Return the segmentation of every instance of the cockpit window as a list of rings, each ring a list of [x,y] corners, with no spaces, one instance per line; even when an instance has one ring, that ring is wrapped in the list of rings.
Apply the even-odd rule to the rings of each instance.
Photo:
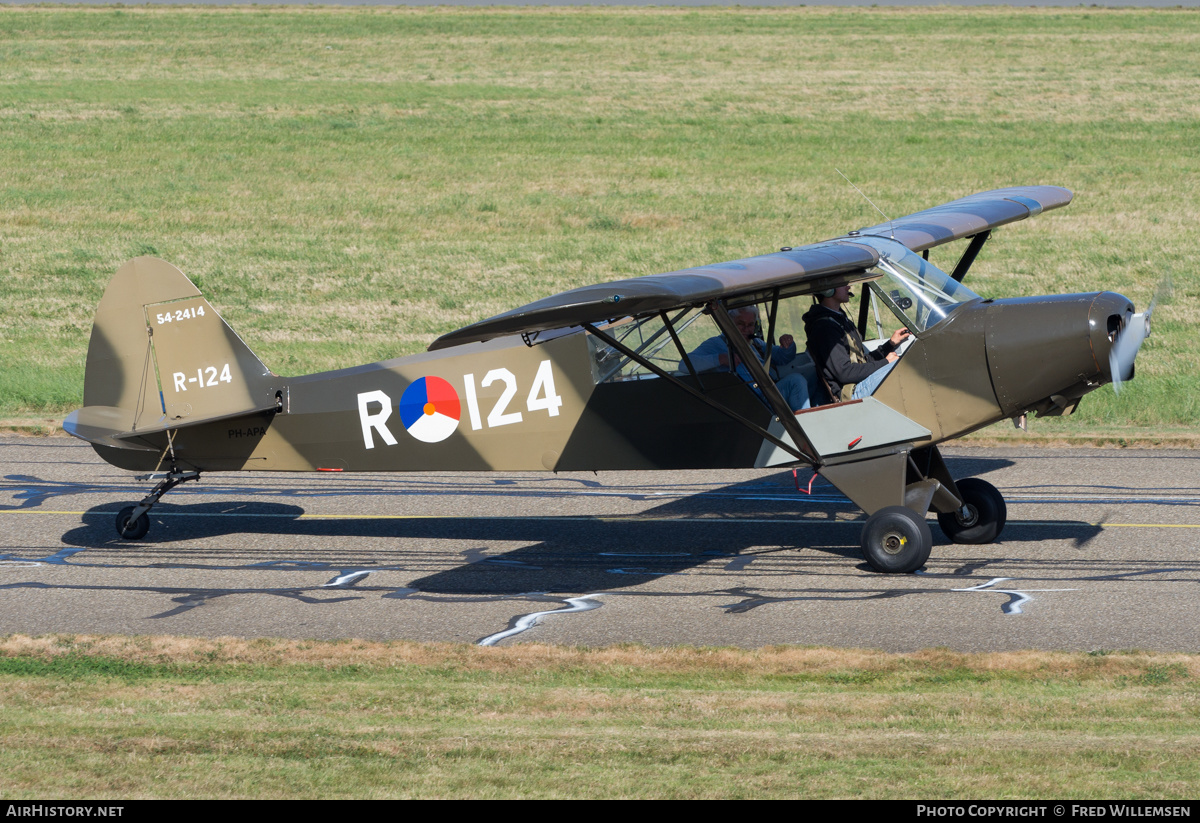
[[[682,373],[684,369],[679,350],[666,325],[657,314],[635,320],[623,320],[605,328],[606,332],[632,350],[669,373]],[[656,374],[640,363],[625,356],[592,334],[587,337],[592,353],[593,377],[596,383],[614,382],[657,378]],[[719,333],[711,319],[707,318],[700,309],[691,308],[678,311],[670,319],[676,335],[686,351],[693,349],[707,337]],[[695,322],[703,317],[705,322]]]
[[[880,237],[860,236],[853,238],[854,242],[873,247],[880,253],[880,262],[872,272],[880,276],[868,285],[876,295],[882,299],[912,332],[919,333],[938,324],[960,305],[979,298],[976,294],[925,259],[897,242]]]

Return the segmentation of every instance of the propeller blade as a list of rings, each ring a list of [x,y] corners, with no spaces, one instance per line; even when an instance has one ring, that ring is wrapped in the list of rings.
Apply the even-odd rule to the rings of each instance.
[[[1159,282],[1153,297],[1146,311],[1148,317],[1160,303],[1169,304],[1174,296],[1172,279],[1169,273]]]
[[[1134,362],[1143,341],[1150,335],[1152,314],[1158,304],[1162,303],[1169,304],[1173,297],[1173,285],[1169,272],[1159,283],[1152,299],[1145,312],[1132,315],[1128,324],[1119,334],[1110,351],[1110,369],[1114,391],[1120,392],[1122,383],[1132,377]]]
[[[1135,359],[1142,343],[1149,332],[1150,310],[1146,312],[1132,315],[1129,321],[1119,334],[1110,351],[1110,370],[1114,391],[1120,392],[1122,383],[1132,377]]]

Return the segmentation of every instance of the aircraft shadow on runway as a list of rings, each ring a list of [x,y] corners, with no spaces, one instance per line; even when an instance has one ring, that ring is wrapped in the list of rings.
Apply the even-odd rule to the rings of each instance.
[[[171,565],[170,556],[177,546],[180,566],[194,555],[187,542],[233,535],[255,535],[254,548],[231,546],[231,568],[243,567],[251,554],[322,562],[341,569],[386,567],[425,568],[431,572],[409,583],[411,588],[430,593],[500,595],[544,591],[585,593],[634,586],[711,562],[732,572],[755,562],[754,573],[767,573],[762,560],[789,557],[798,549],[819,553],[813,566],[828,572],[828,560],[866,570],[859,545],[862,512],[818,478],[811,497],[800,492],[790,470],[785,472],[673,499],[632,516],[516,516],[302,519],[302,506],[258,501],[184,505],[161,502],[151,514],[151,532],[142,542],[124,542],[114,535],[115,505],[96,507],[84,514],[84,524],[62,536],[66,545],[134,552],[144,546],[153,550],[156,566]],[[1005,552],[998,547],[1027,541],[1070,540],[1081,546],[1101,531],[1085,521],[1030,525],[1010,524],[997,546],[969,547],[982,560]],[[1012,464],[1004,459],[953,458],[948,462],[957,476],[977,475]],[[297,548],[289,538],[328,538],[335,547],[314,556],[311,548]],[[410,545],[422,539],[459,542],[471,547],[457,552],[443,547],[424,549]],[[419,494],[397,494],[398,511],[419,509]],[[397,551],[378,544],[377,538],[403,538],[411,544]],[[935,546],[949,545],[936,524],[932,524]],[[261,550],[263,535],[279,537],[278,545]],[[520,548],[493,552],[492,546],[520,543]],[[800,486],[807,486],[808,471],[800,471]],[[802,571],[795,562],[788,562],[788,573]]]

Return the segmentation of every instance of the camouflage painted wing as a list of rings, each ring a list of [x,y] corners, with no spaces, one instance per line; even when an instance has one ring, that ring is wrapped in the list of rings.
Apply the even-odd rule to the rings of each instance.
[[[714,299],[733,299],[767,290],[865,271],[879,262],[875,250],[855,243],[853,234],[829,241],[744,259],[583,287],[554,295],[443,335],[429,346],[430,351],[509,335],[538,332],[625,317],[638,317],[683,307],[702,305]],[[1069,204],[1073,194],[1067,189],[1050,186],[1031,186],[1000,189],[977,194],[861,230],[857,233],[892,237],[917,252],[958,239],[970,237],[999,226]]]
[[[542,299],[444,335],[430,344],[429,351],[515,334],[545,331],[588,323],[600,323],[620,317],[637,317],[688,306],[699,306],[715,299],[727,299],[787,285],[869,269],[878,262],[878,253],[867,247],[847,242],[831,242],[806,246],[756,257],[703,266],[662,274],[626,279],[579,288]]]
[[[1068,205],[1074,196],[1070,190],[1053,186],[1027,186],[1000,189],[979,193],[877,225],[860,229],[858,234],[892,237],[913,251],[920,252],[938,245],[973,236],[1000,226],[1037,215],[1044,211]]]

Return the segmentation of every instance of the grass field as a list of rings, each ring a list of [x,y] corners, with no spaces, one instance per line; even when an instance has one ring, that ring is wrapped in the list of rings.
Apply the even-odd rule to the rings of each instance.
[[[443,645],[76,637],[0,638],[0,796],[7,800],[58,798],[393,798],[400,797],[551,798],[829,798],[1002,799],[1193,798],[1200,774],[1199,660],[1197,656],[1135,653],[963,655],[942,651],[903,655],[821,649],[566,649],[532,645],[498,649]]]
[[[728,9],[2,7],[0,28],[0,418],[55,418],[79,404],[90,317],[112,271],[131,255],[157,253],[188,272],[270,367],[283,374],[303,373],[420,351],[435,335],[557,290],[611,278],[660,272],[827,238],[880,219],[834,170],[843,170],[889,214],[903,214],[983,189],[1034,182],[1067,186],[1077,193],[1072,206],[996,233],[968,282],[986,297],[1114,288],[1144,307],[1164,273],[1173,274],[1176,299],[1161,310],[1127,393],[1097,392],[1068,421],[1037,421],[1039,432],[1179,433],[1191,426],[1200,395],[1191,330],[1197,287],[1192,257],[1200,239],[1200,13],[1193,9],[820,8]]]
[[[79,404],[91,316],[111,273],[132,255],[157,254],[181,267],[277,373],[297,374],[418,352],[438,334],[564,288],[767,252],[834,236],[880,219],[834,170],[840,168],[892,216],[989,188],[1046,182],[1075,190],[1072,206],[996,232],[967,283],[987,297],[1114,288],[1144,307],[1163,275],[1172,274],[1175,299],[1161,308],[1128,392],[1096,391],[1070,420],[1030,421],[1036,434],[1140,440],[1186,436],[1198,415],[1195,252],[1200,243],[1200,12],[1194,9],[818,8],[90,8],[0,6],[0,419],[57,419]],[[889,655],[836,650],[590,650],[154,639],[0,637],[0,797],[650,797],[1191,798],[1200,779],[1198,657],[1136,654]]]

